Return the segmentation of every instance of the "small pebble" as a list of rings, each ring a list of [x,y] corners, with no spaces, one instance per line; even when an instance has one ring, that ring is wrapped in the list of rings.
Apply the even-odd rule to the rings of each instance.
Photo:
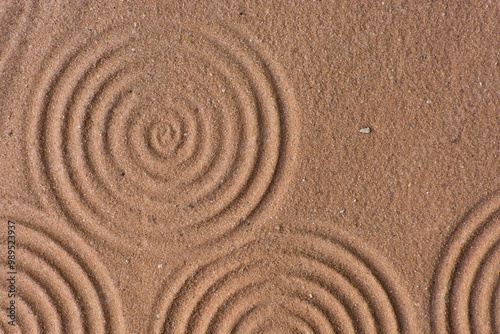
[[[369,127],[365,127],[367,128],[362,128],[358,131],[360,132],[363,133],[367,133],[366,134],[371,132],[371,128]]]

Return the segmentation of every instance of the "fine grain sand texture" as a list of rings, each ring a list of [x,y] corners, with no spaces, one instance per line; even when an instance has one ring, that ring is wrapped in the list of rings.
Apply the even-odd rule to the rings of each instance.
[[[500,333],[500,5],[497,0],[475,1],[162,1],[114,0],[92,1],[0,0],[0,275],[0,333],[322,333]]]

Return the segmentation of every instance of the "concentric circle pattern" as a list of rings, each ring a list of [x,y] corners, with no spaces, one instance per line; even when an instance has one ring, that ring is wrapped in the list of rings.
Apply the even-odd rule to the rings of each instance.
[[[386,265],[383,258],[350,237],[339,234],[334,238],[329,238],[322,234],[303,231],[299,233],[285,232],[272,241],[252,243],[226,256],[204,264],[186,266],[165,282],[164,289],[159,296],[154,311],[149,333],[418,333],[408,294],[402,289],[392,269]]]
[[[81,37],[59,43],[47,60],[34,94],[27,142],[35,191],[39,194],[44,206],[61,209],[82,229],[94,235],[125,247],[131,243],[122,240],[144,238],[152,244],[166,235],[182,233],[205,242],[224,237],[238,229],[244,220],[276,204],[289,175],[296,142],[296,110],[291,91],[282,79],[282,71],[262,56],[251,43],[230,29],[218,27],[209,31],[193,32],[169,26],[169,36],[177,36],[175,40],[167,40],[161,36],[150,34],[154,29],[131,29],[123,39],[123,32],[111,31],[88,37],[83,45],[76,43]]]
[[[16,283],[17,293],[14,299],[16,304],[16,327],[9,325],[6,310],[11,299],[7,298],[7,282],[4,276],[1,283],[4,293],[1,299],[2,313],[0,320],[0,333],[27,333],[31,334],[46,333],[126,333],[120,300],[106,269],[99,261],[97,255],[79,238],[56,220],[43,214],[32,208],[9,201],[0,201],[0,213],[3,225],[7,226],[8,219],[15,223],[16,239]],[[4,275],[7,271],[6,256],[1,258]],[[2,238],[3,249],[7,249],[7,238]]]
[[[436,333],[500,333],[500,194],[498,193],[478,205],[466,218],[451,237],[436,271],[432,304],[433,325]]]

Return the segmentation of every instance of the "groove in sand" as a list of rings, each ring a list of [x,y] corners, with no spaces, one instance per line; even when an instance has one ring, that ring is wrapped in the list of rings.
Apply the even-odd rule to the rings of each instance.
[[[434,330],[439,333],[468,333],[472,332],[485,333],[500,333],[500,219],[500,193],[497,192],[478,204],[467,216],[451,236],[436,269],[434,282],[432,304],[432,318]]]
[[[18,293],[16,297],[17,311],[17,324],[22,333],[125,333],[125,323],[119,296],[106,269],[101,263],[96,253],[90,248],[64,224],[30,207],[8,200],[1,200],[0,205],[0,214],[5,223],[8,218],[16,223],[16,245],[17,283]],[[3,266],[8,266],[2,258]],[[1,323],[4,329],[6,323]],[[2,322],[7,318],[2,317]]]
[[[32,115],[29,119],[27,143],[33,180],[32,186],[38,194],[43,206],[52,209],[60,208],[82,229],[93,232],[106,239],[115,237],[105,228],[99,229],[93,215],[97,209],[110,210],[113,206],[106,206],[110,201],[99,200],[104,192],[109,199],[109,189],[103,187],[99,174],[92,173],[92,165],[85,162],[83,142],[86,135],[83,131],[88,120],[90,112],[87,107],[96,103],[100,97],[99,93],[107,88],[114,81],[109,78],[117,78],[123,71],[123,66],[118,57],[123,56],[122,61],[128,60],[124,48],[126,41],[118,36],[105,36],[97,42],[77,33],[71,40],[61,43],[62,47],[54,47],[53,53],[47,58],[42,72],[39,76],[39,81],[33,93]],[[124,92],[116,90],[108,95],[115,99],[122,96]],[[86,41],[82,45],[81,40]]]
[[[96,39],[90,38],[80,45],[77,37],[52,51],[34,93],[27,142],[33,178],[32,186],[44,206],[63,211],[81,229],[124,250],[133,251],[130,241],[145,237],[150,244],[158,243],[165,235],[180,232],[189,240],[199,244],[225,238],[242,226],[244,220],[273,206],[282,195],[291,171],[297,140],[296,106],[290,89],[283,79],[278,65],[270,64],[246,40],[230,29],[219,27],[216,31],[197,33],[178,29],[179,40],[171,41],[148,35],[133,40],[120,37],[120,32],[106,32]]]
[[[334,239],[318,232],[299,231],[295,233],[285,232],[274,240],[253,242],[225,256],[210,262],[185,266],[165,282],[164,289],[157,298],[157,303],[152,313],[151,333],[252,333],[276,326],[283,328],[302,328],[314,333],[418,333],[410,299],[407,293],[400,285],[394,271],[386,265],[384,259],[351,237],[338,233]]]
[[[0,3],[0,21],[3,25],[0,25],[0,38],[4,39],[0,41],[0,74],[1,74],[6,63],[10,57],[15,51],[19,44],[23,33],[28,26],[29,21],[28,18],[33,10],[34,4],[32,0],[19,1],[17,0],[11,1],[7,0]]]

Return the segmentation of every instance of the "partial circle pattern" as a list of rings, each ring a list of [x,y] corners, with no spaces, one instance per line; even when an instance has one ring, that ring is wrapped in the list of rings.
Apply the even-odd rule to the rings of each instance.
[[[393,270],[387,265],[382,257],[349,236],[339,233],[333,238],[317,232],[300,231],[296,232],[284,232],[273,240],[253,242],[236,251],[207,263],[187,265],[166,281],[157,301],[149,331],[151,333],[289,333],[419,333],[408,294],[401,286]]]
[[[96,237],[133,251],[137,239],[143,239],[151,246],[168,236],[182,234],[188,241],[213,242],[243,229],[243,220],[259,214],[276,205],[291,171],[297,139],[296,108],[292,92],[283,79],[282,70],[258,52],[254,45],[229,28],[216,27],[210,31],[193,32],[170,26],[165,28],[170,39],[153,34],[145,27],[126,38],[117,30],[103,32],[98,38],[88,37],[83,45],[77,44],[82,35],[60,44],[48,58],[34,92],[27,141],[34,188],[44,206],[62,210],[81,229]]]
[[[16,241],[16,327],[6,324],[9,320],[5,311],[10,300],[7,297],[7,281],[2,279],[1,286],[4,293],[1,299],[2,313],[0,331],[7,333],[28,333],[32,334],[43,333],[104,333],[126,333],[124,317],[119,296],[106,269],[100,262],[97,254],[63,224],[31,207],[10,200],[1,200],[0,205],[0,214],[4,227],[9,219],[15,223]],[[1,261],[5,273],[7,266],[6,257],[2,257]],[[7,249],[6,238],[1,238],[2,249]]]
[[[432,303],[433,328],[436,333],[500,333],[500,193],[496,193],[477,205],[468,215],[452,235],[449,240],[436,270],[435,275]]]

